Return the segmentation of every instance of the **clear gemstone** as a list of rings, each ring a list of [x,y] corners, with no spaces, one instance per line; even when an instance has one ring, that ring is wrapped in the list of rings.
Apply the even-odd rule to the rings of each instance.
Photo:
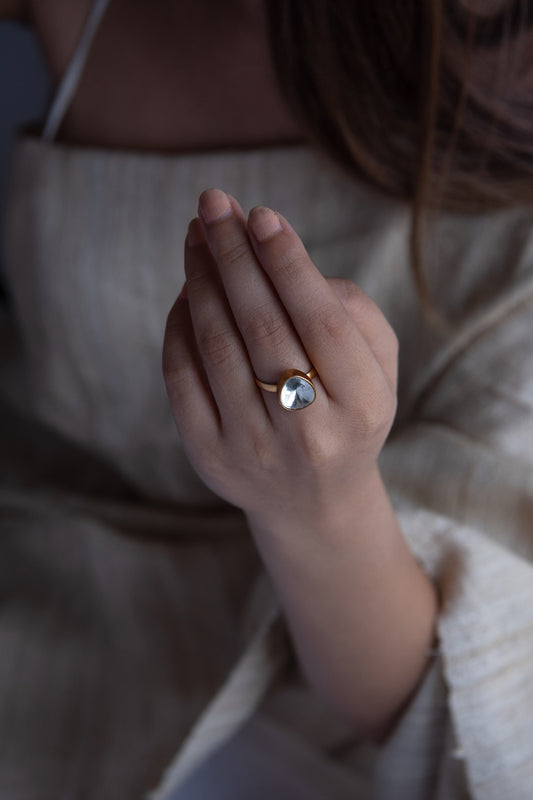
[[[280,392],[280,401],[282,406],[289,410],[295,410],[304,408],[312,403],[315,399],[316,395],[314,387],[310,381],[300,376],[292,376],[287,379],[283,385]]]

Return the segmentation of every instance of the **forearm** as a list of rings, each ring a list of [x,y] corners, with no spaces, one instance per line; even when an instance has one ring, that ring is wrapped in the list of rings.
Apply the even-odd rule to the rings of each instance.
[[[434,588],[409,551],[376,467],[352,494],[348,504],[325,510],[321,518],[314,508],[310,516],[303,508],[296,518],[280,519],[274,510],[269,520],[248,517],[254,538],[279,595],[303,672],[312,688],[319,694],[363,735],[373,735],[385,730],[406,701],[422,675],[433,638],[437,603]]]

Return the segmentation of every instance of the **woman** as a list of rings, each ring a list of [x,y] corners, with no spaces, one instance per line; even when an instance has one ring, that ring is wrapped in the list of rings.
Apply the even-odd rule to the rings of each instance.
[[[6,491],[6,587],[12,640],[4,685],[10,687],[10,749],[4,748],[9,796],[135,797],[154,785],[188,730],[190,736],[156,796],[169,797],[203,759],[238,730],[271,687],[261,710],[233,742],[233,764],[250,747],[267,777],[281,763],[277,795],[297,777],[300,795],[411,797],[526,797],[531,776],[530,582],[529,539],[531,405],[528,399],[529,211],[513,207],[530,196],[531,176],[523,98],[527,84],[527,16],[522,4],[481,17],[459,3],[398,10],[389,2],[362,11],[356,3],[336,3],[136,4],[114,2],[6,5],[4,13],[30,14],[54,73],[62,80],[40,140],[23,137],[16,145],[7,229],[8,282],[28,387],[12,377],[8,407],[11,479]],[[464,211],[484,205],[509,206],[509,211],[443,217],[427,283],[421,273],[420,210],[437,202]],[[177,443],[157,372],[165,315],[183,267],[187,283],[169,316],[164,351],[165,376],[180,439]],[[498,84],[503,46],[511,41],[517,77],[512,97]],[[409,209],[402,198],[414,201],[414,281],[408,269]],[[198,215],[188,227],[183,265],[175,263],[193,198],[200,195]],[[297,661],[290,694],[284,655],[293,648]],[[443,656],[427,662],[437,625]],[[326,150],[345,173],[309,148],[311,140]],[[257,551],[274,587],[273,596],[261,581]],[[272,596],[278,600],[291,645],[285,643]],[[217,791],[237,796],[228,774]],[[451,327],[431,320],[432,301]],[[192,732],[192,724],[216,690],[218,694]],[[280,80],[275,81],[268,31]],[[397,339],[402,352],[397,390]]]

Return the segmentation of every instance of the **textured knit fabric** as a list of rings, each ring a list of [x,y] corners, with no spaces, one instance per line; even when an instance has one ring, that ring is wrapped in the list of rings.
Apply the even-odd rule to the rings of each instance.
[[[270,647],[273,598],[252,590],[261,569],[241,517],[206,490],[187,465],[171,417],[159,368],[165,317],[183,281],[182,242],[199,190],[214,183],[237,195],[245,208],[258,203],[277,208],[291,220],[325,274],[350,276],[379,304],[400,336],[399,414],[381,459],[383,474],[410,546],[438,584],[441,597],[440,653],[389,740],[374,752],[350,746],[349,733],[298,685],[278,679],[259,713],[282,737],[292,736],[332,787],[329,768],[341,769],[359,798],[363,786],[383,800],[458,800],[464,763],[472,798],[528,798],[533,780],[533,570],[532,362],[533,248],[529,214],[519,209],[471,218],[445,217],[436,230],[430,281],[441,306],[456,315],[473,308],[451,334],[439,333],[424,321],[408,269],[409,210],[339,176],[327,163],[303,148],[166,157],[82,149],[20,138],[14,147],[11,192],[6,224],[6,260],[11,309],[3,328],[5,410],[2,414],[2,560],[0,790],[8,798],[134,798],[153,788],[199,714],[204,711],[180,760],[174,763],[156,797],[169,797],[204,757],[243,724],[283,665],[284,637]],[[242,741],[251,748],[257,731],[258,751],[277,738],[253,723]],[[220,735],[213,737],[207,703],[220,690],[213,707]],[[287,781],[297,776],[297,759],[285,766]]]
[[[0,478],[0,593],[0,796],[15,800],[132,800],[150,795],[158,800],[296,798],[407,800],[530,800],[533,783],[533,399],[533,240],[530,212],[520,209],[469,217],[445,215],[434,228],[428,268],[432,294],[456,324],[449,334],[432,326],[423,316],[408,266],[409,209],[339,175],[329,163],[302,147],[170,156],[80,148],[20,136],[13,147],[11,186],[5,225],[5,262],[9,304],[1,317]],[[441,600],[438,653],[387,741],[377,748],[355,743],[349,730],[302,686],[279,611],[240,513],[209,493],[189,466],[173,424],[161,374],[161,350],[166,315],[183,282],[183,239],[200,191],[213,184],[233,193],[245,209],[261,203],[287,215],[325,275],[351,277],[378,303],[400,339],[399,407],[380,465],[407,541],[438,587]]]

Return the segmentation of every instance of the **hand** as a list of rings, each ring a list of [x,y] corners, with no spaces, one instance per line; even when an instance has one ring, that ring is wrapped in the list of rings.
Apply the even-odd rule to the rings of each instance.
[[[185,247],[186,292],[181,292],[168,317],[164,347],[164,374],[175,419],[188,457],[205,483],[217,494],[256,518],[283,515],[285,521],[304,512],[311,520],[342,504],[376,466],[377,459],[395,416],[398,342],[394,332],[375,304],[350,281],[325,279],[311,261],[298,236],[284,218],[263,207],[252,208],[247,222],[236,200],[218,190],[208,190],[200,196],[199,218],[191,221]],[[306,372],[315,367],[316,402],[297,412],[281,408],[276,394],[258,389],[254,376],[273,384],[284,370],[294,368]]]

